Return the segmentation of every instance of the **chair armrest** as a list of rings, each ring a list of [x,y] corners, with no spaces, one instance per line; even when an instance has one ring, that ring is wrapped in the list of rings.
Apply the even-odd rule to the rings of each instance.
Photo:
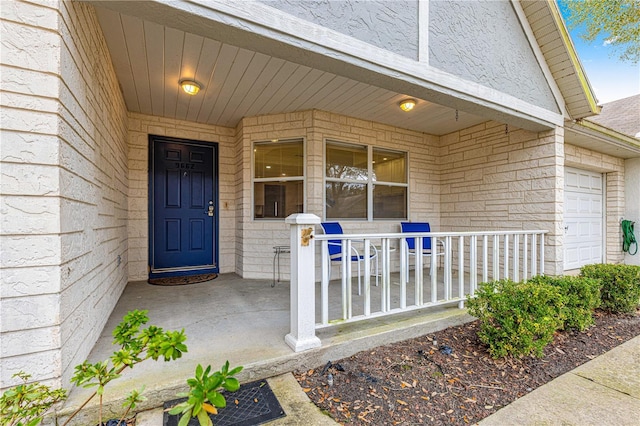
[[[378,250],[375,246],[374,244],[369,244],[372,249],[373,253],[371,255],[370,253],[370,258],[375,258],[378,254]],[[351,244],[351,249],[354,255],[359,258],[361,256],[357,248],[352,245]],[[337,243],[329,241],[328,240],[328,245],[338,246],[342,246],[342,243]],[[353,240],[352,241],[362,242],[365,240]]]

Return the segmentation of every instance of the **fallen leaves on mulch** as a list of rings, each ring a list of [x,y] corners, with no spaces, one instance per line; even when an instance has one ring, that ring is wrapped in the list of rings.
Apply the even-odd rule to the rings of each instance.
[[[477,337],[478,321],[446,329],[436,333],[362,352],[345,359],[330,361],[325,365],[305,371],[294,372],[298,381],[311,400],[339,423],[353,425],[474,424],[536,388],[640,334],[640,310],[632,315],[616,315],[597,311],[595,315],[596,324],[584,332],[570,331],[556,333],[554,343],[547,347],[543,358],[526,357],[519,359],[514,358],[492,359]],[[334,382],[328,385],[329,374]]]

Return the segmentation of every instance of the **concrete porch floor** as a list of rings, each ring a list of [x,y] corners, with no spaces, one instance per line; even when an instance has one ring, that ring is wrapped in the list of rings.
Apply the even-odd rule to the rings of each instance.
[[[176,393],[187,389],[186,379],[193,376],[197,364],[210,365],[216,370],[228,359],[232,367],[242,365],[245,369],[237,376],[241,383],[272,377],[298,369],[313,368],[373,347],[427,334],[472,320],[465,310],[458,309],[455,304],[447,307],[434,307],[348,324],[343,324],[321,329],[316,333],[322,342],[322,347],[295,354],[283,339],[289,331],[289,283],[284,281],[271,288],[271,280],[245,280],[234,274],[224,274],[211,281],[183,286],[154,286],[144,282],[129,282],[89,357],[89,361],[94,362],[106,359],[117,349],[112,343],[112,331],[128,311],[136,309],[149,311],[150,324],[162,327],[166,330],[186,330],[188,352],[175,362],[146,361],[124,372],[122,377],[105,386],[103,418],[116,417],[122,414],[121,404],[128,391],[146,386],[143,395],[148,399],[138,406],[136,412],[159,407],[165,402],[176,398]],[[66,419],[95,389],[73,388],[64,406],[57,414],[58,421]],[[94,424],[97,418],[98,400],[94,399],[71,424]],[[332,281],[330,288],[339,292],[340,284]],[[354,279],[353,293],[357,293],[357,285]],[[378,303],[372,297],[372,305]]]

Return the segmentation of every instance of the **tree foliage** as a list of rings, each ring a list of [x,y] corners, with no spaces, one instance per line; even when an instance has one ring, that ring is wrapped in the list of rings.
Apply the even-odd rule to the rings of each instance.
[[[600,36],[606,37],[604,42],[618,52],[621,60],[636,63],[640,62],[640,0],[559,0],[561,5],[569,10],[568,25],[572,29],[584,26],[584,30],[579,36],[588,42],[593,42]]]

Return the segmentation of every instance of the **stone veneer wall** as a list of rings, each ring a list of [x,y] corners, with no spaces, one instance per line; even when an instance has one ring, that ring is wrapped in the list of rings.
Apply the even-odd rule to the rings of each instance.
[[[148,279],[149,251],[148,207],[149,159],[149,142],[148,138],[150,134],[217,143],[219,162],[219,204],[216,209],[219,215],[219,249],[220,256],[219,261],[222,273],[236,272],[235,262],[236,184],[236,164],[235,129],[151,116],[130,112],[128,121],[129,193],[129,249],[130,253],[129,266],[129,281],[144,280]]]
[[[86,358],[127,282],[127,213],[126,110],[105,43],[92,7],[78,2],[46,2],[38,4],[17,1],[2,3],[2,183],[1,325],[1,362],[0,389],[14,384],[13,374],[21,369],[54,386],[68,386],[74,366]]]
[[[285,222],[253,220],[251,204],[251,151],[253,142],[275,139],[304,138],[306,154],[306,212],[323,218],[324,168],[324,142],[327,138],[345,142],[364,144],[408,152],[409,158],[410,202],[410,219],[416,221],[429,221],[437,227],[439,220],[439,172],[437,167],[438,137],[377,123],[317,110],[248,118],[244,119],[238,133],[243,141],[237,164],[243,166],[237,177],[242,180],[241,197],[239,204],[238,242],[245,241],[244,247],[238,251],[238,263],[245,278],[268,278],[271,274],[273,258],[272,245],[289,244],[289,229]],[[399,232],[399,220],[369,222],[353,220],[341,221],[345,232]],[[288,279],[289,256],[282,256],[282,277]]]
[[[620,221],[625,214],[625,159],[615,157],[572,145],[565,144],[565,165],[581,169],[604,173],[604,186],[605,236],[604,263],[622,263],[624,259],[624,254],[621,249],[622,245],[622,235]]]
[[[545,273],[550,274],[562,274],[562,222],[563,182],[563,129],[541,133],[537,133],[511,128],[495,122],[488,122],[441,137],[441,156],[440,160],[441,174],[441,220],[442,230],[500,230],[545,229],[550,231],[545,238]]]
[[[305,138],[307,144],[306,148],[308,157],[310,133],[312,126],[312,115],[311,111],[300,112],[245,118],[238,127],[238,134],[236,151],[237,179],[237,186],[238,220],[236,233],[238,240],[237,256],[238,273],[245,278],[266,278],[271,276],[273,257],[272,247],[276,245],[289,245],[289,226],[282,221],[262,220],[253,220],[252,213],[252,142],[276,139]],[[283,256],[281,266],[282,272],[288,272],[289,256]],[[307,156],[307,186],[309,182],[309,174],[314,172]],[[307,213],[316,213],[310,210],[307,208]],[[311,196],[307,191],[307,201]]]

